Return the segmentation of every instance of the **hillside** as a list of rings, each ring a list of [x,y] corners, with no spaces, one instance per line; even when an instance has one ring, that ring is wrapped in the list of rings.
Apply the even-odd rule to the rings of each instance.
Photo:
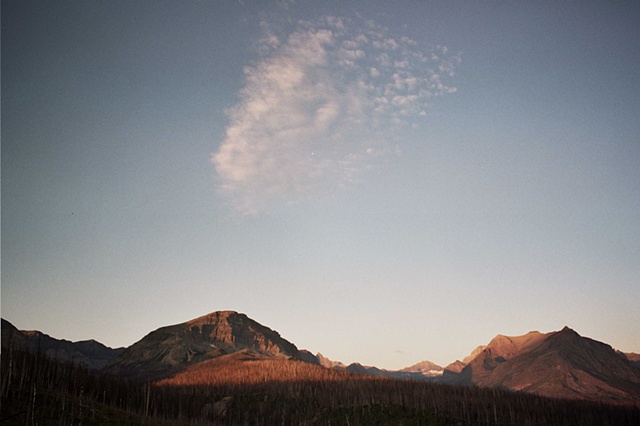
[[[358,379],[360,377],[344,370],[332,369],[302,361],[270,356],[247,350],[240,351],[210,359],[191,365],[167,378],[162,379],[155,382],[158,386],[175,385],[187,385],[191,386],[204,385],[253,385],[269,382],[273,383],[278,382],[288,383],[296,381],[314,381],[318,382],[352,380]]]
[[[3,349],[10,344],[14,347],[26,350],[34,353],[40,352],[50,358],[58,360],[65,363],[77,363],[93,370],[100,370],[125,350],[122,348],[114,349],[94,340],[90,340],[74,342],[54,338],[46,334],[39,331],[20,331],[8,321],[2,319],[2,345]]]

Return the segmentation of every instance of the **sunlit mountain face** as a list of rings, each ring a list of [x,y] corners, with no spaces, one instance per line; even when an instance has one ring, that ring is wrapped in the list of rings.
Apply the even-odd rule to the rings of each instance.
[[[458,376],[448,376],[454,383],[471,383],[486,387],[504,387],[512,390],[538,394],[553,397],[615,402],[637,402],[640,389],[640,371],[625,354],[618,353],[609,345],[582,336],[566,326],[561,331],[548,333],[531,332],[522,336],[497,336],[461,370]]]

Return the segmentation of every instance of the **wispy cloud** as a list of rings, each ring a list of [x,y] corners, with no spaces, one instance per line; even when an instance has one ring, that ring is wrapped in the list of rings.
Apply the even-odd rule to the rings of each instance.
[[[448,84],[461,57],[449,54],[445,47],[425,48],[409,38],[392,36],[387,29],[370,22],[359,24],[342,18],[326,17],[314,22],[301,21],[296,29],[284,37],[263,24],[264,36],[259,44],[259,58],[254,65],[245,68],[245,84],[240,93],[238,104],[228,110],[228,122],[225,138],[212,158],[218,177],[218,187],[238,211],[247,214],[254,214],[281,203],[295,203],[310,197],[328,196],[358,181],[375,162],[374,158],[391,153],[389,135],[399,127],[412,123],[426,112],[433,98],[456,91]]]

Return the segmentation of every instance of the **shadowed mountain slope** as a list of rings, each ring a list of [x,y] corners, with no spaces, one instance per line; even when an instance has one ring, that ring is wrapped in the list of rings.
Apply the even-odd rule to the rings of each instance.
[[[638,369],[640,369],[640,354],[634,353],[624,353],[620,352],[625,358],[629,360],[632,365],[633,366]]]
[[[23,331],[19,330],[9,322],[2,318],[2,346],[4,350],[10,346],[19,349],[28,351],[32,353],[41,352],[49,358],[65,363],[76,363],[81,364],[92,370],[100,370],[112,360],[125,350],[122,348],[114,349],[94,340],[90,340],[74,342],[54,338],[46,334],[39,331]]]

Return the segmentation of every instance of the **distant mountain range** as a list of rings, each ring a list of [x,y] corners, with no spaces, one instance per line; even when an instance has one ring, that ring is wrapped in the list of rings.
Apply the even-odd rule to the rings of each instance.
[[[401,379],[426,380],[455,385],[503,388],[552,397],[640,404],[640,355],[616,351],[607,344],[583,337],[567,327],[559,331],[544,334],[534,331],[521,336],[508,336],[498,335],[485,346],[479,346],[465,359],[451,363],[444,368],[427,360],[395,372],[355,363],[348,365],[298,348],[275,331],[255,321],[244,314],[231,311],[218,311],[183,323],[159,328],[127,348],[113,349],[93,340],[77,342],[56,339],[38,331],[21,331],[2,319],[2,351],[18,348],[34,352],[39,351],[51,358],[85,365],[88,369],[99,370],[122,376],[156,380],[166,379],[190,372],[211,369],[234,368],[234,363],[250,359],[283,362],[290,360],[300,360],[317,366],[352,373],[391,377]]]

